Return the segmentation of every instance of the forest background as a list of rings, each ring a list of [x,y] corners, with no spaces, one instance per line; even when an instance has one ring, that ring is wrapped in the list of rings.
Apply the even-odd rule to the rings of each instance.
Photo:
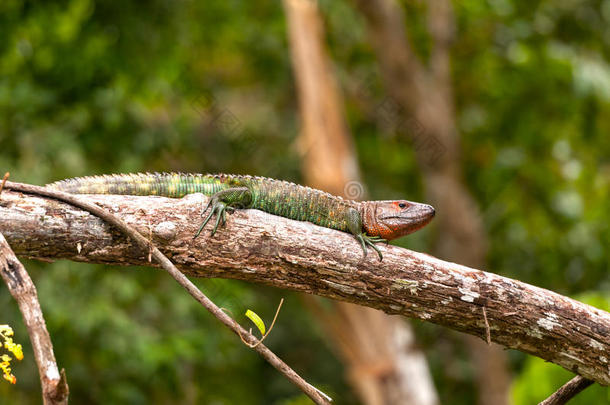
[[[73,0],[40,3],[14,0],[3,0],[0,9],[0,171],[11,171],[11,180],[41,184],[68,177],[108,173],[148,171],[219,172],[259,175],[302,183],[303,142],[298,142],[301,124],[286,15],[281,2],[198,1],[107,1]],[[453,3],[455,31],[450,47],[450,74],[464,185],[476,201],[487,238],[486,269],[564,294],[606,310],[610,309],[610,209],[610,61],[610,1],[570,0],[552,1],[466,0]],[[24,261],[36,285],[60,366],[66,368],[73,403],[131,403],[298,404],[307,402],[292,385],[209,316],[166,275],[160,271],[66,262],[47,263]],[[325,30],[325,43],[344,103],[343,112],[353,138],[362,184],[371,199],[403,198],[426,202],[426,185],[415,155],[416,142],[395,132],[401,119],[384,87],[377,56],[363,17],[353,2],[324,0],[318,3]],[[361,404],[347,378],[344,365],[319,322],[297,294],[231,280],[194,280],[217,304],[241,315],[250,307],[263,317],[271,317],[281,296],[287,299],[267,345],[308,380],[335,398],[337,404]],[[458,333],[426,323],[412,321],[419,346],[427,358],[441,404],[470,404],[477,400],[477,372]],[[512,381],[509,393],[514,404],[529,404],[543,399],[571,377],[567,370],[510,350],[507,363]],[[0,323],[14,326],[17,341],[24,344],[25,361],[12,365],[18,384],[0,383],[0,404],[40,403],[39,379],[18,309],[5,288],[0,287]],[[430,2],[404,1],[405,28],[415,52],[425,62],[432,52],[426,19]],[[394,244],[431,253],[440,229],[433,225]],[[596,386],[585,391],[574,403],[610,403],[609,389]]]

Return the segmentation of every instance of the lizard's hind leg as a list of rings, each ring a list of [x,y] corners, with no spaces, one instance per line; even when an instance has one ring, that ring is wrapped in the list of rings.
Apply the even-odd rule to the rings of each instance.
[[[199,228],[193,239],[199,236],[205,226],[216,213],[217,216],[215,224],[210,236],[213,236],[220,225],[225,225],[226,221],[226,211],[232,212],[234,209],[245,208],[249,208],[252,202],[252,192],[246,187],[236,187],[219,191],[211,196],[201,215],[204,216],[205,212],[211,207],[211,209]]]

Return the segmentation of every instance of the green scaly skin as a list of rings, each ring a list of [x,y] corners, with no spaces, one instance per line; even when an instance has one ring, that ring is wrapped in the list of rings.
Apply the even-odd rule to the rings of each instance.
[[[348,200],[317,190],[281,180],[243,175],[163,173],[139,173],[96,176],[67,179],[46,186],[69,193],[86,194],[152,195],[179,198],[191,193],[202,193],[211,197],[202,215],[209,211],[195,236],[196,238],[215,214],[217,219],[211,233],[213,236],[220,225],[225,225],[227,211],[231,212],[236,209],[252,208],[294,220],[307,221],[321,226],[353,234],[361,244],[366,255],[367,245],[376,250],[381,261],[382,255],[375,243],[383,242],[413,231],[426,224],[434,214],[434,210],[427,205],[402,201],[359,202]],[[409,215],[397,211],[407,211],[402,205],[406,204],[414,208],[429,207],[432,213],[411,210]],[[379,212],[383,212],[387,220],[381,222]]]

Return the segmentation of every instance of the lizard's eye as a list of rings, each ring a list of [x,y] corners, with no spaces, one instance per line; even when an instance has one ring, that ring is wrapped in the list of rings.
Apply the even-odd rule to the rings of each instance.
[[[397,205],[401,208],[406,208],[406,203],[400,203]]]

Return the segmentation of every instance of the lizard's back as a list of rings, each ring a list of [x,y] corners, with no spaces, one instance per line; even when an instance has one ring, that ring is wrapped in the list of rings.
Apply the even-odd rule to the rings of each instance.
[[[308,221],[324,227],[336,229],[349,232],[348,220],[349,220],[348,210],[353,209],[358,210],[358,202],[344,199],[319,190],[285,181],[261,177],[238,176],[237,182],[251,189],[254,197],[252,207],[272,214],[300,221]]]

